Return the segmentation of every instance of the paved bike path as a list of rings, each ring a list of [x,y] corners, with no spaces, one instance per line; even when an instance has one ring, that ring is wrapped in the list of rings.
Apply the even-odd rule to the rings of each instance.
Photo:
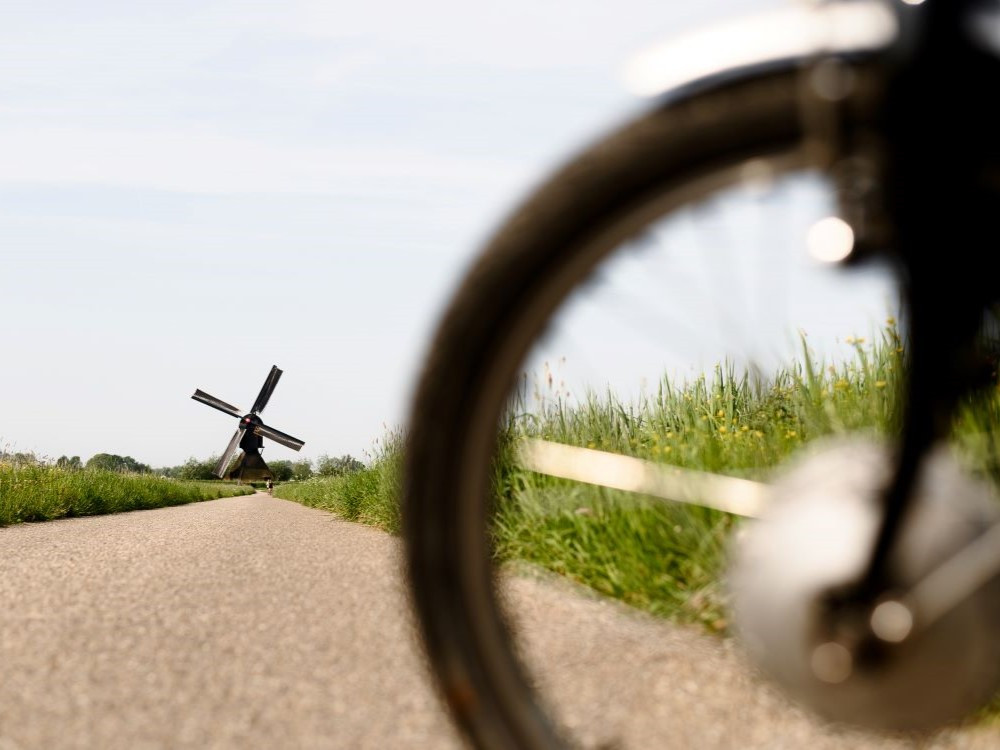
[[[0,748],[395,748],[459,746],[423,678],[405,614],[404,596],[397,572],[398,543],[382,532],[261,494],[163,509],[0,529]]]
[[[337,519],[329,514],[259,494],[166,509],[0,528],[0,750],[57,748],[452,748],[460,745],[427,684],[409,621],[399,570],[399,541],[381,532]],[[751,677],[733,648],[691,630],[669,626],[547,579],[517,576],[507,582],[530,653],[542,666],[539,678],[562,708],[564,720],[587,741],[624,747],[809,748],[910,747],[910,742],[874,740],[823,730]],[[1000,735],[990,730],[945,734],[926,747],[997,747]]]

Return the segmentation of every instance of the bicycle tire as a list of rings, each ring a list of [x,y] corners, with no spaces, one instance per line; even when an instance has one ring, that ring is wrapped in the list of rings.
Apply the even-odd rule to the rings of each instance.
[[[489,458],[504,397],[530,341],[559,301],[582,279],[612,244],[610,235],[629,231],[619,221],[658,194],[656,210],[682,205],[736,179],[739,166],[753,159],[766,159],[779,171],[815,165],[816,153],[803,145],[807,135],[801,116],[801,68],[793,63],[776,70],[718,83],[657,106],[582,153],[537,190],[498,231],[468,273],[440,322],[415,394],[409,426],[403,495],[403,515],[410,589],[428,657],[442,695],[462,731],[480,748],[553,748],[567,743],[549,717],[541,710],[509,644],[509,635],[495,595],[487,527],[488,502],[467,502],[470,497],[485,497]],[[864,107],[845,113],[861,123]]]

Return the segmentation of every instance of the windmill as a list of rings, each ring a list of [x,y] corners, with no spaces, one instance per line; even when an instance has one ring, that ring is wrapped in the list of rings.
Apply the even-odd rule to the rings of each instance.
[[[273,475],[260,454],[264,436],[298,452],[305,442],[264,424],[259,415],[268,402],[283,371],[273,365],[249,413],[243,415],[238,408],[197,389],[191,398],[239,419],[238,428],[222,455],[214,470],[215,475],[222,478],[251,481],[255,479],[271,479]],[[226,469],[238,447],[244,451],[237,466],[226,476]]]

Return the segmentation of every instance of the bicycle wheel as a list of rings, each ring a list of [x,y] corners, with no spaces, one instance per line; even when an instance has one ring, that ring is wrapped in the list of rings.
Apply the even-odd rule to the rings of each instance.
[[[895,268],[869,263],[856,272],[812,261],[806,249],[811,232],[813,254],[835,254],[843,224],[831,219],[840,185],[831,178],[829,155],[811,147],[800,116],[802,74],[796,64],[687,95],[654,109],[585,152],[538,190],[499,231],[451,301],[435,338],[415,398],[408,440],[404,509],[410,584],[430,662],[456,721],[479,748],[525,748],[629,744],[622,727],[604,727],[615,687],[581,684],[583,670],[554,677],[544,663],[568,656],[545,657],[528,631],[546,616],[520,612],[519,580],[547,581],[546,568],[673,620],[725,633],[720,576],[723,538],[739,523],[727,512],[660,505],[609,481],[552,473],[521,451],[527,437],[544,448],[554,443],[573,447],[568,463],[599,463],[609,453],[757,481],[810,440],[833,434],[897,432],[905,305]],[[639,560],[639,578],[663,580],[648,589],[622,584],[615,554],[589,542],[603,535],[624,546],[622,557],[641,549],[662,557],[662,569]],[[852,104],[842,114],[849,129],[863,129],[867,108],[864,70],[857,70]],[[673,727],[666,730],[674,743],[713,745]],[[736,288],[757,290],[759,298],[745,303]],[[598,705],[580,706],[580,694],[596,695]],[[544,367],[533,395],[528,375]],[[665,681],[682,667],[660,664]],[[642,732],[637,747],[657,740]]]

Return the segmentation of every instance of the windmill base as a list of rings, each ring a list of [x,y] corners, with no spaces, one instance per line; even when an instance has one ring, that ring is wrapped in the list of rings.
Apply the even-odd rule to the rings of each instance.
[[[273,478],[273,474],[259,453],[248,453],[244,452],[234,468],[226,474],[226,479],[241,482],[264,481]]]

